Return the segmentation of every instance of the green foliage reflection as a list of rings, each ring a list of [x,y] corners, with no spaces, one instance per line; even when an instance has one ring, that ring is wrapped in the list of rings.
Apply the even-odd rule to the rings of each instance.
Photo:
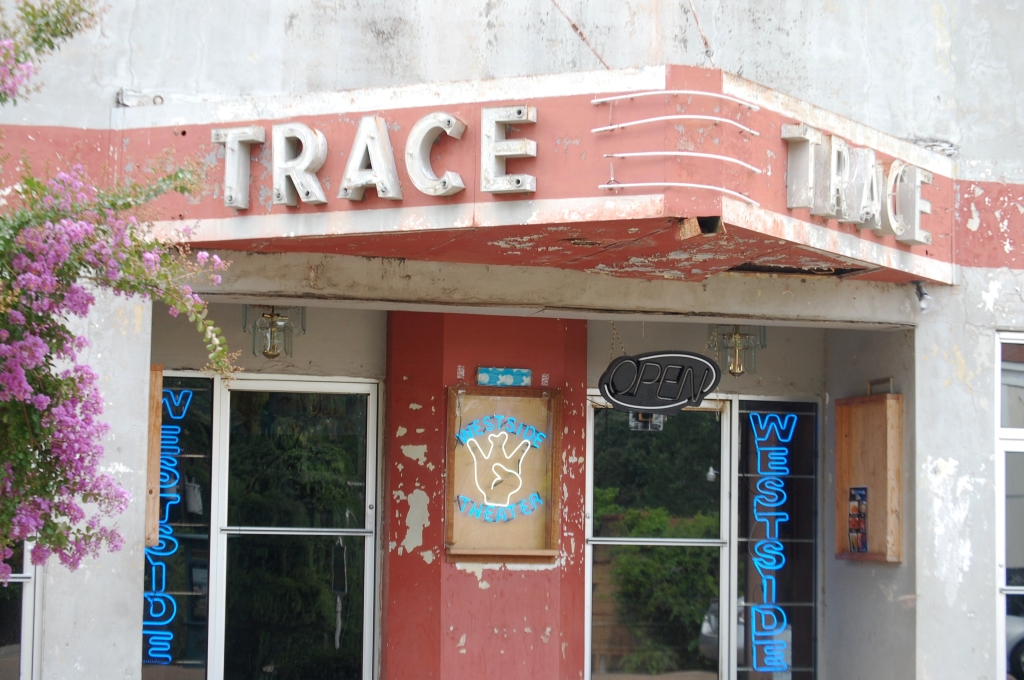
[[[630,432],[627,414],[599,410],[596,414],[594,511],[595,535],[640,538],[719,538],[720,485],[707,480],[708,468],[720,466],[720,424],[715,413],[690,412],[666,419],[662,432]],[[704,614],[719,595],[719,549],[629,545],[599,547],[594,559],[610,562],[611,585],[615,601],[615,621],[629,632],[628,652],[611,662],[610,671],[655,675],[678,670],[715,669],[717,664],[699,654],[699,636]]]
[[[362,395],[248,392],[232,392],[229,497],[229,523],[238,526],[312,527],[361,527],[364,522],[364,499],[367,397]]]

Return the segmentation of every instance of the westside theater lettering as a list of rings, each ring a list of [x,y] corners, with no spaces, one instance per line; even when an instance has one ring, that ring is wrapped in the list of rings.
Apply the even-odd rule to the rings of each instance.
[[[168,560],[178,552],[179,544],[170,521],[171,508],[181,503],[181,496],[177,491],[179,484],[178,457],[181,452],[180,438],[182,431],[181,423],[188,415],[193,396],[192,390],[175,390],[165,389],[163,393],[162,406],[171,423],[161,425],[160,466],[160,493],[161,511],[159,525],[159,543],[155,546],[145,548],[145,556],[150,572],[150,590],[144,593],[145,603],[143,626],[143,635],[146,640],[145,663],[171,664],[174,633],[171,629],[177,615],[177,602],[168,589]]]
[[[777,587],[777,573],[787,565],[784,546],[780,539],[780,525],[789,521],[789,514],[781,509],[787,502],[784,477],[790,474],[789,465],[790,450],[788,445],[792,440],[797,422],[796,414],[764,414],[755,412],[749,415],[757,456],[757,473],[756,494],[753,499],[753,519],[765,536],[754,543],[752,560],[761,580],[761,602],[751,607],[752,620],[751,633],[753,667],[756,671],[777,673],[789,670],[789,653],[785,635],[788,625],[786,613],[778,604]]]

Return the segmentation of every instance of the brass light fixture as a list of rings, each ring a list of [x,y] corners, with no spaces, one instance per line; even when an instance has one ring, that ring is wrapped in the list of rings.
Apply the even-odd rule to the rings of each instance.
[[[719,363],[727,367],[728,372],[736,378],[748,371],[756,372],[756,350],[766,348],[766,328],[762,326],[728,325],[709,325],[709,339],[704,351],[713,351],[717,353]]]
[[[283,307],[259,305],[245,305],[243,311],[243,329],[253,335],[253,355],[261,354],[269,359],[277,359],[283,352],[288,358],[292,356],[292,338],[295,333],[304,334],[306,329],[304,307]]]

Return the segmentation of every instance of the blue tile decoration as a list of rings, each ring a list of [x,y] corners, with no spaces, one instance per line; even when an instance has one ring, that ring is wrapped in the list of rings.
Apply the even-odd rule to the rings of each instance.
[[[481,386],[504,387],[528,387],[532,385],[532,373],[531,369],[513,368],[477,367],[477,384]]]

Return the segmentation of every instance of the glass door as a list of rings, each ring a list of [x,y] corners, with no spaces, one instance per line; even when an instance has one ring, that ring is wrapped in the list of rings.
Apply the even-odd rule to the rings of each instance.
[[[587,513],[589,608],[588,612],[589,676],[595,680],[622,680],[667,674],[692,680],[711,680],[729,676],[730,625],[718,625],[732,616],[730,583],[723,583],[722,575],[729,572],[731,520],[729,499],[730,461],[729,402],[706,402],[702,409],[689,409],[673,416],[642,416],[614,411],[597,402],[591,412]]]
[[[1005,603],[1004,635],[1007,666],[1007,675],[1018,680],[1024,680],[1024,529],[1024,450],[1024,441],[1004,442],[1002,449],[1004,464],[1004,482],[1001,497],[1003,508],[1001,513],[1003,524],[1003,555],[1000,562]]]
[[[224,450],[219,466],[218,538],[215,548],[218,571],[218,614],[215,668],[221,669],[224,680],[346,680],[372,677],[373,613],[377,387],[371,384],[337,384],[293,381],[235,380],[222,404],[221,433]]]

